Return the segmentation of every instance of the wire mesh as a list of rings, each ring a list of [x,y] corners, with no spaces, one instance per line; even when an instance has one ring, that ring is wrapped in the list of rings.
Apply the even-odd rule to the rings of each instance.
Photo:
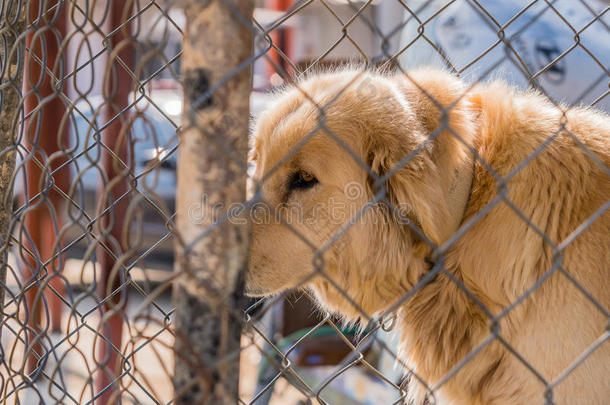
[[[268,298],[252,299],[248,308],[230,308],[231,321],[243,325],[240,349],[201,367],[192,377],[195,387],[237,356],[240,360],[238,404],[365,403],[510,403],[494,385],[520,388],[510,394],[527,404],[584,403],[581,397],[566,397],[564,384],[597,359],[607,360],[589,379],[592,393],[604,392],[599,383],[608,364],[610,307],[603,285],[609,281],[608,170],[609,53],[608,3],[602,0],[497,2],[470,0],[334,0],[256,1],[254,16],[242,15],[232,1],[164,1],[4,0],[0,2],[0,109],[2,192],[6,221],[2,246],[3,265],[0,370],[0,398],[6,404],[63,403],[182,403],[173,386],[175,359],[190,356],[176,351],[175,308],[172,302],[172,282],[195,269],[173,268],[174,244],[180,245],[181,230],[176,228],[176,194],[188,193],[190,188],[176,189],[176,171],[183,121],[214,101],[214,96],[238,74],[251,68],[253,132],[261,132],[261,111],[280,108],[267,91],[290,92],[310,109],[307,124],[295,120],[281,128],[299,128],[299,138],[261,175],[261,161],[243,163],[234,144],[219,144],[219,157],[236,166],[240,177],[250,176],[249,194],[237,211],[209,206],[206,201],[182,214],[201,227],[201,238],[246,213],[253,230],[252,252],[263,234],[281,234],[266,261],[284,260],[283,273],[301,277],[290,283],[298,292],[282,291]],[[464,138],[464,128],[451,117],[480,85],[498,79],[538,92],[535,100],[555,112],[556,128],[505,172],[477,145]],[[469,193],[490,193],[480,207],[469,207],[449,235],[438,236],[420,217],[420,210],[433,209],[434,201],[401,203],[389,184],[416,164],[440,138],[449,138],[470,156],[475,182],[489,181],[487,189],[469,189]],[[399,112],[405,105],[374,87],[375,76],[401,76],[411,95],[421,93],[439,115],[416,145],[394,145],[382,171],[335,125],[343,97],[353,97],[365,112],[367,100],[380,100],[385,111]],[[487,292],[503,286],[473,283],[467,271],[456,271],[456,247],[498,209],[520,227],[525,244],[540,244],[540,257],[511,264],[511,270],[538,269],[535,277],[524,273],[524,288],[496,303]],[[254,34],[253,54],[229,71],[219,65],[223,79],[202,87],[181,72],[182,40],[189,35],[182,10],[186,3],[219,7]],[[322,137],[329,150],[341,150],[344,167],[363,173],[367,180],[335,185],[348,203],[309,213],[271,199],[284,169]],[[536,209],[551,197],[533,194],[529,206],[513,199],[512,190],[531,167],[557,145],[570,149],[600,187],[594,207],[583,200],[561,212],[558,223],[541,223]],[[374,223],[377,233],[363,237],[354,230],[378,216],[400,224],[401,246],[428,252],[418,272],[403,262],[394,263],[395,275],[382,268],[382,253],[392,249],[386,223]],[[555,305],[563,314],[571,311],[560,298],[540,300],[557,285],[575,302],[573,311],[592,320],[596,338],[574,342],[579,330],[562,331],[550,320],[535,317]],[[477,322],[457,332],[446,326],[461,315],[457,307],[441,320],[425,310],[443,304],[441,294],[422,302],[421,295],[439,286],[451,292]],[[421,65],[435,65],[466,83],[449,102],[413,69]],[[598,147],[593,148],[570,123],[582,114],[579,105],[598,110]],[[499,258],[522,260],[501,238],[512,231],[508,222],[482,237],[481,246],[495,247]],[[582,234],[592,235],[599,257],[566,258]],[[432,329],[430,341],[401,337],[409,322]],[[337,260],[356,261],[355,268],[371,270],[362,281],[362,273],[336,275]],[[445,364],[436,375],[416,360],[416,353],[433,351],[434,364]],[[326,71],[343,71],[319,89],[306,79]],[[525,318],[530,347],[514,340],[510,332]],[[353,248],[355,238],[378,247],[376,252],[361,258]],[[479,373],[477,387],[456,387],[466,373]],[[381,306],[366,306],[365,294],[379,294],[389,300]],[[480,358],[498,352],[499,362],[479,371]],[[470,263],[481,273],[494,272],[500,264]],[[572,269],[578,262],[593,263],[586,276]],[[234,42],[209,44],[220,52],[231,52]],[[231,110],[219,118],[228,126],[237,119]],[[444,343],[461,339],[470,343],[457,349]],[[520,380],[511,380],[504,364],[518,371]],[[308,183],[310,172],[298,173],[295,181]],[[183,113],[183,94],[195,102]],[[323,283],[326,296],[311,285]],[[199,128],[204,135],[219,128]],[[289,242],[295,251],[281,251]],[[546,352],[542,360],[531,351]],[[484,391],[488,397],[471,396]]]

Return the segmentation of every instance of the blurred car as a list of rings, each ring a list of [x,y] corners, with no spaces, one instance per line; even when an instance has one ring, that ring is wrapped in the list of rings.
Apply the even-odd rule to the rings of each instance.
[[[135,209],[130,234],[132,244],[137,242],[138,252],[143,252],[154,246],[152,253],[171,266],[173,251],[173,238],[169,237],[170,229],[169,225],[175,212],[176,174],[179,138],[177,132],[181,121],[182,105],[182,93],[172,89],[153,90],[148,97],[139,96],[138,100],[130,109],[130,132],[133,152],[132,173],[130,184],[132,202],[130,206]],[[70,121],[68,138],[71,148],[69,155],[70,180],[72,189],[70,193],[75,204],[67,204],[68,214],[63,223],[70,224],[65,235],[64,245],[78,239],[77,245],[83,247],[91,243],[92,239],[87,230],[89,219],[96,218],[99,198],[98,193],[102,183],[100,131],[102,123],[99,111],[105,100],[100,96],[92,96],[75,104]],[[17,155],[18,174],[15,179],[14,192],[17,207],[23,206],[23,188],[25,173],[22,164],[23,156]],[[267,102],[269,95],[261,93],[252,93],[251,102],[252,116],[257,115]]]
[[[543,91],[555,101],[571,105],[580,104],[589,105],[595,102],[595,107],[610,112],[610,97],[608,93],[608,76],[606,67],[610,65],[610,54],[607,50],[610,39],[610,15],[603,12],[607,5],[607,1],[593,0],[586,2],[567,0],[552,1],[552,7],[545,2],[533,2],[529,0],[499,1],[480,1],[485,12],[472,2],[458,2],[413,0],[409,5],[417,15],[417,20],[406,10],[404,18],[405,24],[401,36],[401,48],[411,44],[399,57],[400,64],[405,70],[420,66],[447,67],[442,55],[459,71],[463,70],[461,76],[471,81],[501,79],[523,88],[530,88],[529,75],[534,75],[531,85]],[[510,46],[498,41],[502,37]],[[421,35],[425,36],[438,50],[429,43]],[[419,21],[426,22],[421,29]]]
[[[171,238],[163,238],[169,232],[166,225],[167,219],[175,210],[176,170],[178,137],[176,135],[181,113],[181,94],[171,89],[153,92],[149,100],[143,96],[132,106],[128,120],[134,119],[130,126],[130,133],[133,151],[133,162],[125,162],[132,167],[133,177],[130,182],[131,197],[140,196],[137,205],[143,219],[140,233],[135,220],[131,229],[143,238],[139,244],[140,250],[144,250],[162,240],[155,252],[164,255],[172,254]],[[96,219],[98,208],[98,192],[102,185],[101,154],[102,147],[100,136],[102,121],[100,111],[105,100],[100,96],[92,96],[75,104],[68,124],[68,136],[70,148],[66,153],[70,177],[70,190],[63,190],[71,196],[73,203],[69,203],[61,210],[64,215],[64,224],[68,224],[67,230],[64,236],[64,245],[76,240],[78,246],[88,245],[92,240],[87,229],[89,220]],[[25,172],[22,161],[24,156],[17,153],[17,173],[14,186],[14,197],[17,207],[23,206],[23,199]]]

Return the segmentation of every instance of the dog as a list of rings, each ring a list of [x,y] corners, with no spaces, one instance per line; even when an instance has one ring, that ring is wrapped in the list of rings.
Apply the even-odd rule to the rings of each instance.
[[[245,288],[251,296],[269,296],[295,287],[309,290],[323,309],[337,313],[349,322],[364,322],[378,316],[394,316],[400,339],[399,359],[414,373],[407,388],[410,403],[419,404],[428,396],[434,403],[455,405],[606,404],[610,402],[610,346],[608,325],[610,306],[610,217],[608,210],[610,191],[610,117],[591,108],[557,106],[538,91],[520,91],[500,81],[469,84],[447,72],[425,68],[401,74],[349,68],[314,74],[279,92],[274,101],[259,117],[252,130],[250,158],[254,164],[248,192],[258,201],[253,208],[249,265]]]

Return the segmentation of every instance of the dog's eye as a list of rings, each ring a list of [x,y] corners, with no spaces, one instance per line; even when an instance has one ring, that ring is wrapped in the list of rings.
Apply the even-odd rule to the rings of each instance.
[[[306,189],[311,187],[318,183],[318,181],[313,175],[308,172],[304,170],[301,170],[293,174],[289,186],[290,189]]]

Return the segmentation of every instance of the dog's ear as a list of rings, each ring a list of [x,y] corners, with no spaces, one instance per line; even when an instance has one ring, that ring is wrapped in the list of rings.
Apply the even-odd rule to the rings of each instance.
[[[411,152],[405,148],[390,148],[379,145],[375,145],[370,151],[368,156],[371,169],[380,177],[389,176],[382,186],[386,188],[386,197],[395,210],[399,210],[402,216],[412,219],[420,226],[426,237],[436,244],[441,244],[448,236],[446,227],[450,217],[446,199],[443,192],[437,169],[429,156],[430,150],[429,145],[423,145],[422,150],[405,163],[404,158]]]
[[[389,175],[385,184],[388,198],[401,211],[410,211],[426,236],[437,245],[443,243],[457,230],[463,218],[472,180],[472,157],[467,149],[474,137],[474,115],[463,85],[457,78],[443,72],[425,70],[413,72],[411,77],[397,77],[396,82],[405,98],[409,111],[395,111],[393,130],[383,134],[376,133],[369,147],[368,161],[373,171],[381,176]],[[443,118],[443,108],[448,107],[446,113]]]

